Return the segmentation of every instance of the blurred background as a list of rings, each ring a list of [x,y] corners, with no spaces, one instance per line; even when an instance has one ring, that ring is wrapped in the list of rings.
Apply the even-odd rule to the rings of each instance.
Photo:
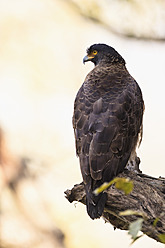
[[[88,217],[85,207],[81,204],[71,204],[64,198],[64,190],[72,188],[73,185],[82,181],[79,166],[79,162],[76,157],[72,124],[72,118],[74,98],[86,75],[93,67],[92,63],[88,63],[84,66],[82,62],[87,47],[94,43],[105,43],[111,45],[125,58],[129,72],[138,82],[142,90],[145,103],[144,126],[144,133],[143,140],[138,153],[141,159],[141,170],[145,173],[155,177],[164,176],[164,160],[165,120],[164,101],[165,83],[164,79],[165,61],[165,0],[159,0],[89,0],[0,0],[0,248],[77,248],[87,247],[94,248],[129,247],[131,241],[127,231],[116,230],[109,224],[104,223],[102,219],[93,221]],[[133,248],[141,247],[160,248],[164,246],[145,236],[134,243]]]

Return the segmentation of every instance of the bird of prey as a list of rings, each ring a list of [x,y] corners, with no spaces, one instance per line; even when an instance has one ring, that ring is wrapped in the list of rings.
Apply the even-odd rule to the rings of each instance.
[[[113,48],[105,44],[94,44],[87,49],[87,53],[82,62],[90,61],[94,63],[95,67],[86,77],[84,82],[78,92],[74,104],[73,124],[76,146],[76,152],[79,158],[82,176],[86,193],[86,201],[87,211],[91,219],[100,218],[103,212],[107,198],[107,193],[103,192],[97,196],[92,192],[98,187],[105,182],[109,182],[116,176],[123,171],[128,162],[135,159],[137,145],[140,141],[142,136],[142,124],[144,104],[141,90],[134,78],[130,75],[125,65],[125,61],[121,55]]]

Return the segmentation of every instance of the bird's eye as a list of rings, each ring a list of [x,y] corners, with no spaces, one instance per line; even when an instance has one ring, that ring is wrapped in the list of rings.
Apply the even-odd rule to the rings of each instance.
[[[95,55],[98,53],[95,49],[93,52],[94,56]]]

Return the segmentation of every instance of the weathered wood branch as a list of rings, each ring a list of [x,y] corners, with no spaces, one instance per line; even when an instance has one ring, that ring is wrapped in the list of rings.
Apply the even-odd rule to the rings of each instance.
[[[116,228],[124,230],[128,230],[129,224],[134,221],[139,217],[134,215],[126,216],[120,216],[119,213],[129,209],[140,212],[145,216],[142,227],[142,232],[151,238],[161,242],[159,238],[159,234],[165,233],[165,178],[154,178],[144,174],[140,173],[136,173],[131,171],[126,170],[118,176],[125,178],[128,178],[132,180],[134,184],[134,188],[130,195],[126,195],[121,191],[112,186],[107,190],[108,195],[108,199],[104,210],[103,217],[106,221],[110,223]],[[86,196],[83,183],[75,185],[71,190],[65,190],[66,197],[69,202],[77,201],[85,204],[86,200]],[[153,223],[156,218],[159,218],[155,227]]]

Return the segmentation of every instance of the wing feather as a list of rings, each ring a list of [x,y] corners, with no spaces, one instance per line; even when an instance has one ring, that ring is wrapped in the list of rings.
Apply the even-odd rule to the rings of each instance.
[[[140,130],[142,121],[143,109],[143,103],[141,93],[138,86],[135,81],[131,77],[132,82],[123,89],[115,87],[114,93],[111,97],[111,92],[106,91],[105,97],[97,92],[96,96],[92,93],[95,97],[95,101],[88,96],[87,98],[83,85],[80,89],[76,97],[74,109],[73,124],[75,132],[77,154],[80,158],[81,169],[84,181],[87,183],[90,177],[94,180],[100,180],[103,182],[106,180],[111,180],[118,172],[123,170],[128,160],[133,149],[135,148]]]

